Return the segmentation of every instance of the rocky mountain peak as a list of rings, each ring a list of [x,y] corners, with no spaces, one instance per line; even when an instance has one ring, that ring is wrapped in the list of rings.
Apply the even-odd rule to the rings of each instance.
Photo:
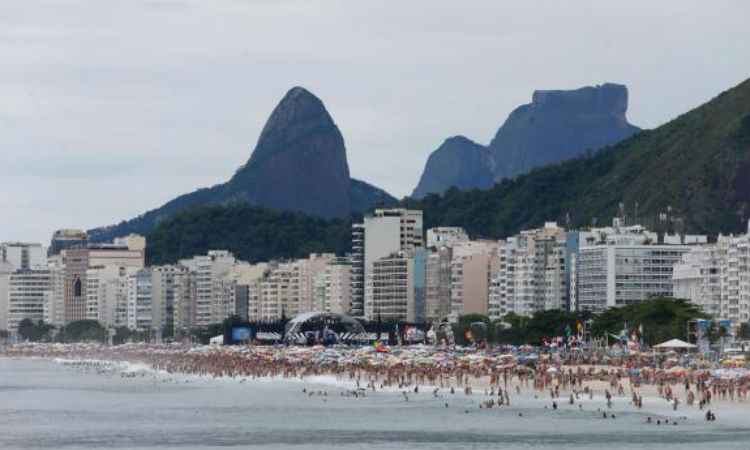
[[[264,158],[269,154],[287,149],[296,141],[316,132],[334,132],[340,134],[333,120],[320,99],[305,88],[297,86],[289,90],[273,110],[260,135],[255,149],[251,157],[250,163]]]

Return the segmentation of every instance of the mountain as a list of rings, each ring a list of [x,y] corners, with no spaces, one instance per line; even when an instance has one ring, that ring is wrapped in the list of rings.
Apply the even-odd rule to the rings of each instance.
[[[498,179],[514,177],[535,168],[573,158],[588,150],[592,151],[620,141],[638,132],[639,128],[629,124],[626,117],[628,102],[627,86],[607,83],[599,86],[582,88],[568,91],[560,90],[534,91],[531,102],[515,109],[497,132],[490,144],[496,166],[495,172]]]
[[[304,88],[296,87],[289,90],[273,111],[264,127],[248,162],[239,168],[228,182],[180,196],[134,219],[112,226],[89,230],[91,240],[106,240],[132,232],[144,234],[158,223],[187,208],[205,205],[241,203],[264,208],[299,212],[328,219],[349,217],[352,212],[361,212],[380,204],[395,204],[396,200],[384,191],[364,182],[350,178],[343,137],[321,100]]]
[[[653,229],[683,226],[685,231],[713,234],[744,231],[750,212],[750,84],[748,80],[699,107],[655,129],[639,133],[613,146],[560,163],[536,169],[525,175],[503,180],[488,190],[461,191],[452,187],[442,195],[430,194],[420,200],[405,199],[400,206],[423,209],[426,229],[438,225],[463,227],[474,237],[503,238],[525,229],[540,226],[546,221],[554,220],[572,227],[585,227],[596,220],[602,225],[618,213],[622,202],[630,222],[639,222]],[[169,262],[214,248],[226,248],[246,259],[254,261],[302,255],[309,251],[335,251],[341,254],[350,247],[350,222],[338,219],[327,220],[294,213],[257,209],[243,203],[193,208],[163,221],[147,236],[150,256],[154,263]],[[666,222],[661,220],[666,212],[671,219]]]
[[[593,151],[618,142],[638,132],[639,128],[629,124],[626,117],[628,102],[628,92],[626,86],[609,83],[599,86],[568,90],[534,91],[531,103],[520,106],[510,114],[486,148],[463,137],[449,139],[430,155],[419,183],[411,197],[419,199],[430,193],[441,193],[451,187],[466,190],[475,188],[484,189],[492,187],[495,181],[523,174],[534,168],[570,159],[589,151]]]
[[[443,144],[429,156],[423,173],[417,186],[412,195],[415,198],[421,198],[430,193],[441,193],[450,187],[456,187],[462,190],[466,190],[474,188],[487,189],[494,185],[494,165],[491,153],[487,148],[470,140],[463,136],[456,136],[445,140]]]
[[[712,234],[744,231],[750,214],[750,79],[698,107],[655,129],[638,133],[613,146],[560,163],[533,170],[528,174],[504,180],[489,190],[464,192],[453,189],[441,196],[429,195],[422,200],[406,200],[403,205],[424,209],[425,229],[438,224],[446,226],[464,226],[472,236],[505,237],[522,229],[542,225],[545,221],[554,220],[573,226],[586,226],[593,222],[604,223],[617,214],[621,203],[630,221],[656,228],[680,228],[686,231]]]

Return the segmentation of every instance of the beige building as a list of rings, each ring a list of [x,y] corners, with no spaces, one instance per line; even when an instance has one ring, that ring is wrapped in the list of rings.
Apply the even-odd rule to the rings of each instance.
[[[457,320],[459,316],[473,313],[488,314],[490,276],[494,271],[497,264],[498,241],[466,241],[454,245],[452,250],[451,269],[451,312],[450,316],[452,320]]]
[[[301,313],[313,311],[317,308],[315,282],[325,271],[329,263],[335,259],[335,254],[312,254],[307,258],[278,264],[270,269],[266,277],[261,282],[258,315],[261,320],[277,320],[283,316],[291,318]]]

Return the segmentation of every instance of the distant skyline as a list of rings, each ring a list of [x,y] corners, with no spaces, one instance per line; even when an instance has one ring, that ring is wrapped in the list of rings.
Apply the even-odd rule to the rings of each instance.
[[[159,206],[178,195],[225,181],[248,159],[267,117],[289,88],[302,85],[322,99],[344,136],[351,174],[400,197],[412,193],[429,154],[447,138],[459,134],[486,145],[514,107],[530,101],[534,89],[573,89],[608,82],[629,86],[629,122],[643,128],[654,128],[697,106],[750,77],[750,3],[744,1],[576,2],[451,2],[429,1],[365,3],[340,1],[105,1],[89,0],[41,1],[7,0],[0,5],[0,240],[48,241],[55,228],[89,228],[119,222]]]

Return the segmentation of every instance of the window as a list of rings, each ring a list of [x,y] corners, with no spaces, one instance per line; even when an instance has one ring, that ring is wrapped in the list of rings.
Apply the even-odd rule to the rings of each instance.
[[[81,282],[80,278],[76,278],[74,282],[73,290],[74,292],[74,297],[81,297],[82,295],[82,289]]]

